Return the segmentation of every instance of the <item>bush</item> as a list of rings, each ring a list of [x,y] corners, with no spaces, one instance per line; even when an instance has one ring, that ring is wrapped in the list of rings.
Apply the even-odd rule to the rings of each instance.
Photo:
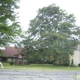
[[[73,67],[77,67],[74,63],[72,66]]]
[[[13,65],[13,62],[10,62],[10,65]]]
[[[78,65],[80,68],[80,63]]]
[[[62,65],[66,66],[70,66],[69,63],[65,63]]]

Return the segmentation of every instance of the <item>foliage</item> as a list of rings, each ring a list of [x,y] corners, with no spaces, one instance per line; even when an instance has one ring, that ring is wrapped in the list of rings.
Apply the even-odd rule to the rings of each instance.
[[[38,14],[34,19],[30,21],[30,26],[28,30],[28,35],[27,39],[23,41],[24,47],[25,45],[25,49],[24,51],[28,58],[26,59],[32,60],[36,60],[36,61],[38,60],[44,62],[42,63],[47,62],[58,64],[62,63],[66,65],[67,65],[71,64],[69,62],[69,56],[74,54],[73,53],[73,52],[76,48],[79,42],[78,40],[78,36],[80,33],[80,27],[75,24],[75,18],[73,14],[69,14],[65,11],[61,9],[57,6],[54,4],[51,5],[47,7],[43,7],[42,9],[39,9]]]
[[[80,63],[78,65],[80,68]]]
[[[10,65],[13,65],[15,63],[11,62],[10,61]]]
[[[18,17],[17,14],[17,9],[20,7],[16,4],[20,1],[18,0],[0,0],[0,46],[4,46],[8,44],[16,41],[17,42],[15,38],[17,37],[18,38],[20,36],[21,30],[19,23],[20,22],[17,22]]]

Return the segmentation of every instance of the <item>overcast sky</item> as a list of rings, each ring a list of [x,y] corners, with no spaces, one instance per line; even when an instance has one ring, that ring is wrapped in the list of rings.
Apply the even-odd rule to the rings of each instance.
[[[50,5],[53,3],[54,3],[60,7],[62,9],[67,11],[67,13],[72,14],[74,14],[76,18],[76,24],[79,25],[80,25],[80,0],[21,0],[19,6],[20,4],[19,14],[20,18],[19,18],[21,25],[22,26],[24,30],[28,30],[27,29],[29,26],[29,21],[36,17],[38,9],[40,8],[44,8],[42,7]]]

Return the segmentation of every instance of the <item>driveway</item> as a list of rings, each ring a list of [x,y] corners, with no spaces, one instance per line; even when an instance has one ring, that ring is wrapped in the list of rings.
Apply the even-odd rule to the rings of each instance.
[[[0,70],[0,80],[74,80],[74,75],[76,74],[80,74],[80,71],[41,71],[27,70],[26,71],[20,70]],[[79,78],[78,80],[80,80]],[[76,78],[76,80],[77,80],[77,79]]]

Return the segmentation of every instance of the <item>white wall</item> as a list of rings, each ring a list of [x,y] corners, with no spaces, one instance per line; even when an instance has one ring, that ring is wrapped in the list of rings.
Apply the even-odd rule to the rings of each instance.
[[[80,54],[79,50],[75,50],[74,53],[73,57],[74,63],[74,64],[78,66],[78,65],[80,62]]]
[[[80,62],[80,44],[77,49],[77,50],[74,51],[74,55],[70,57],[70,61],[73,57],[74,64],[78,66],[78,65]]]

